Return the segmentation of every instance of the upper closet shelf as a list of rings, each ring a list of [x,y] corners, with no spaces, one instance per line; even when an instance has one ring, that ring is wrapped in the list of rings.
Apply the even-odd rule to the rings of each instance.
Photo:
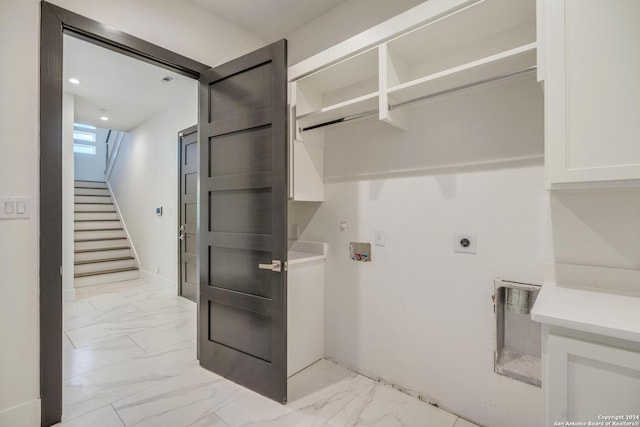
[[[378,113],[378,119],[402,129],[406,118],[401,112],[391,114],[389,110],[430,96],[449,92],[476,84],[519,75],[525,70],[532,70],[536,65],[536,0],[430,0],[371,29],[291,67],[292,108],[298,129],[323,124],[331,124],[344,118]],[[347,55],[350,47],[356,49],[351,56]]]
[[[530,69],[536,65],[536,43],[531,43],[522,46],[432,74],[404,83],[398,84],[388,89],[390,105],[406,102],[442,92],[454,88],[458,88],[485,81],[492,78],[504,76],[524,70]]]
[[[336,104],[305,114],[297,116],[298,126],[302,128],[312,127],[319,124],[322,124],[349,117],[367,112],[377,112],[378,106],[378,91]]]

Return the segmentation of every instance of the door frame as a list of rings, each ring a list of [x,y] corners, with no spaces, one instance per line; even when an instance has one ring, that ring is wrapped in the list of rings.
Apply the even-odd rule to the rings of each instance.
[[[60,421],[62,412],[62,280],[61,274],[62,258],[62,124],[63,72],[63,34],[68,34],[143,61],[157,65],[198,80],[203,72],[211,67],[128,34],[117,29],[46,2],[41,1],[40,41],[40,71],[39,76],[40,90],[39,109],[40,113],[39,158],[39,259],[40,373],[41,426],[50,426]]]

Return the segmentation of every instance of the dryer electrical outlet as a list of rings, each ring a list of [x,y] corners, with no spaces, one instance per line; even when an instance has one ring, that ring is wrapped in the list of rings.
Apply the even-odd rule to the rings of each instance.
[[[475,234],[467,233],[456,233],[454,236],[454,252],[462,253],[477,254],[477,239]]]

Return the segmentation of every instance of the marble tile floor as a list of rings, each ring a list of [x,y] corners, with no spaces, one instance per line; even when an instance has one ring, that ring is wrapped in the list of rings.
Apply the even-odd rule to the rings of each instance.
[[[77,289],[75,298],[64,303],[63,420],[60,427],[107,427],[140,426],[166,427],[197,426],[319,427],[368,426],[468,427],[475,425],[456,416],[326,360],[322,360],[290,378],[288,388],[289,404],[281,405],[201,368],[196,359],[196,307],[194,303],[175,295],[175,290],[136,280]]]

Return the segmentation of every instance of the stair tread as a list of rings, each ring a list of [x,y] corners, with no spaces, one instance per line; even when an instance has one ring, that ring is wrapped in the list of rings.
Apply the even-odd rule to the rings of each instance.
[[[74,204],[84,205],[85,204],[100,205],[98,204],[113,205],[113,202],[75,202]]]
[[[78,261],[74,262],[74,265],[80,265],[96,263],[100,263],[113,261],[117,261],[134,260],[134,257],[128,256],[126,257],[120,257],[110,258],[91,260],[82,261]]]
[[[78,273],[74,274],[74,278],[77,278],[91,276],[102,275],[106,274],[123,272],[139,270],[138,269],[137,267],[127,267],[125,268],[114,269],[108,270],[104,270],[93,272],[82,273]]]
[[[74,211],[74,213],[116,213],[116,211],[114,210],[104,210],[100,211]]]
[[[74,222],[106,222],[121,221],[118,219],[87,219],[83,220],[74,220]],[[110,212],[109,210],[108,212]]]
[[[79,182],[83,183],[84,182],[99,183],[106,184],[106,182],[104,181],[100,181],[84,180],[74,180],[74,182]]]
[[[111,197],[111,195],[109,193],[108,195],[100,194],[92,195],[88,194],[74,194],[74,196],[79,197],[84,197],[82,196],[91,197]]]
[[[126,240],[126,237],[104,237],[104,238],[84,239],[75,239],[74,242],[86,242],[97,241],[116,240]]]
[[[108,228],[88,229],[77,229],[73,231],[75,232],[84,232],[103,231],[110,231],[123,230],[122,226],[117,228]]]
[[[132,249],[128,246],[119,246],[121,247],[116,247],[96,248],[91,248],[74,250],[74,253],[81,253],[98,252],[114,250],[119,250]]]

